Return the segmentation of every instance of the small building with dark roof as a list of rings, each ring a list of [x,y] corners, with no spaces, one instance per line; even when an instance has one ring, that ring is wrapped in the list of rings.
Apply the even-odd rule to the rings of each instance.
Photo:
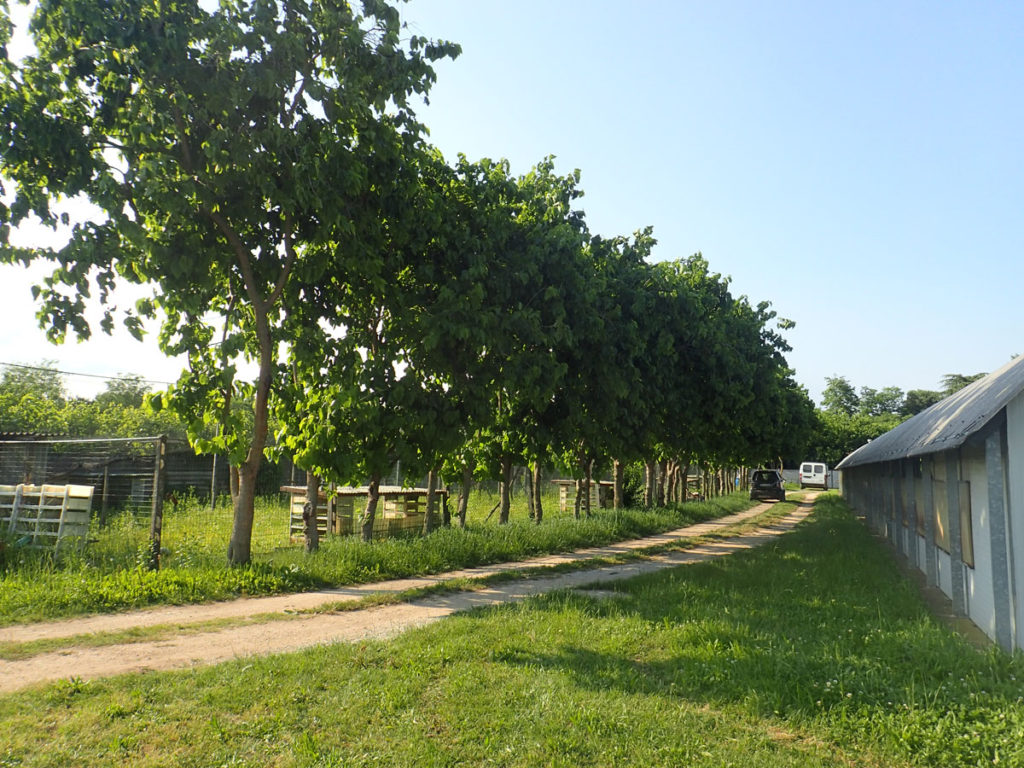
[[[968,617],[1005,650],[1024,649],[1024,356],[939,402],[848,455],[838,466],[843,495],[855,510],[863,514],[870,528],[885,538],[951,600],[956,614]]]

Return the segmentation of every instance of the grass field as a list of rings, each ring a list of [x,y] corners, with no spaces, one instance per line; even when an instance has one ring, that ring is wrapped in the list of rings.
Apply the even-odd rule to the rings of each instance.
[[[1024,759],[1023,661],[994,650],[979,652],[929,618],[913,587],[837,497],[822,497],[813,517],[797,531],[764,548],[623,582],[613,595],[560,592],[519,605],[476,611],[383,643],[333,646],[285,656],[249,659],[197,671],[135,676],[90,683],[73,680],[0,699],[0,765],[266,766],[938,766],[1023,765]]]
[[[278,546],[255,557],[251,567],[227,568],[224,554],[230,531],[230,511],[226,506],[211,513],[206,506],[183,504],[166,516],[162,568],[154,573],[143,566],[148,560],[148,528],[124,517],[96,534],[93,541],[81,551],[66,550],[58,563],[49,557],[26,552],[0,572],[0,625],[4,624],[162,604],[194,603],[246,595],[270,594],[424,574],[511,560],[647,535],[744,509],[751,504],[742,493],[674,508],[651,510],[598,510],[588,519],[575,520],[571,514],[559,513],[555,496],[547,499],[544,523],[537,525],[527,520],[525,508],[515,510],[510,524],[500,526],[486,515],[494,503],[486,492],[474,495],[466,529],[439,529],[426,538],[420,536],[363,543],[356,537],[327,537],[316,555],[305,555],[301,546],[287,541],[288,508],[275,501],[259,501],[255,537],[277,536]]]

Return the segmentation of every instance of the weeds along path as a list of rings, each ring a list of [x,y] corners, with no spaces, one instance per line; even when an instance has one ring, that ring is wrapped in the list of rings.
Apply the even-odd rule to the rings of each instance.
[[[771,508],[766,503],[738,514],[641,539],[519,562],[330,590],[192,606],[179,606],[37,624],[0,628],[0,643],[13,645],[66,638],[70,642],[56,651],[40,653],[20,660],[0,660],[0,693],[11,692],[31,685],[71,677],[83,680],[145,670],[165,670],[217,663],[241,657],[293,651],[314,645],[390,637],[464,610],[520,600],[549,591],[607,583],[666,568],[706,560],[763,544],[792,529],[809,514],[815,494],[808,494],[793,512],[772,524],[730,536],[728,530],[753,521]],[[551,575],[535,574],[482,588],[433,596],[401,603],[340,612],[302,613],[353,603],[377,594],[397,594],[461,579],[477,580],[500,574],[517,575],[527,571],[624,556],[694,538],[723,536],[688,548],[621,563]],[[75,646],[75,638],[128,631],[167,628],[156,640],[112,643],[95,647]],[[188,626],[227,620],[248,623],[208,631]]]

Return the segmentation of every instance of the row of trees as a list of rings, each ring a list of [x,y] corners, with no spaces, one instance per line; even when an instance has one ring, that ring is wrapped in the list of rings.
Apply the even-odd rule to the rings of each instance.
[[[701,256],[649,265],[651,231],[607,239],[591,233],[575,202],[581,195],[578,173],[560,177],[549,159],[519,177],[503,162],[448,162],[426,143],[410,104],[435,81],[431,62],[458,54],[458,45],[403,36],[398,11],[381,0],[363,0],[362,9],[332,0],[257,0],[209,5],[185,1],[160,8],[135,1],[72,0],[37,6],[31,31],[38,50],[26,59],[0,61],[0,162],[14,197],[0,212],[1,235],[32,215],[55,228],[63,221],[55,202],[87,199],[96,213],[72,228],[68,244],[55,250],[5,248],[6,260],[55,259],[56,269],[39,289],[41,321],[53,340],[91,333],[82,311],[93,288],[105,305],[117,279],[156,285],[155,293],[121,318],[137,334],[143,317],[161,315],[160,348],[189,358],[188,370],[155,404],[181,416],[197,449],[227,454],[240,475],[228,561],[249,560],[256,472],[270,442],[324,481],[370,483],[366,536],[372,524],[380,478],[397,459],[411,470],[484,473],[507,480],[514,465],[556,458],[585,476],[599,459],[661,461],[695,456],[724,463],[758,462],[800,443],[811,424],[812,404],[791,377],[783,356],[787,348],[769,306],[734,297]],[[238,378],[240,358],[258,364],[254,382]],[[115,309],[107,304],[102,326],[112,328]],[[277,440],[268,440],[272,415],[276,416]]]
[[[809,443],[808,456],[824,461],[833,466],[852,451],[893,428],[905,420],[983,377],[985,373],[971,374],[948,374],[942,377],[942,390],[913,389],[905,392],[898,387],[892,386],[877,390],[867,387],[855,388],[847,378],[840,376],[826,377],[826,385],[822,393],[822,408],[816,411],[815,424]]]
[[[986,375],[984,372],[970,375],[960,374],[946,374],[941,378],[942,390],[913,389],[905,392],[898,387],[892,386],[878,390],[862,386],[859,391],[843,376],[826,377],[826,385],[822,394],[822,410],[831,413],[848,415],[884,416],[889,415],[907,418],[916,414]]]

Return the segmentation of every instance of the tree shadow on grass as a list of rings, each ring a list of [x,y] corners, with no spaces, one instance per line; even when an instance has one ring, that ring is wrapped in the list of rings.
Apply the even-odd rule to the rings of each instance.
[[[582,640],[542,649],[512,643],[495,658],[509,665],[556,671],[583,688],[665,696],[718,707],[736,707],[751,714],[814,721],[857,738],[880,742],[923,762],[947,765],[991,763],[996,757],[1006,764],[1024,764],[1024,751],[1019,734],[1024,732],[1024,656],[1012,657],[995,649],[980,652],[930,618],[913,586],[838,499],[830,499],[809,523],[773,545],[714,561],[634,578],[616,585],[617,596],[588,597],[585,591],[553,593],[533,600],[528,610],[577,614]],[[642,624],[644,630],[624,649],[608,651],[602,637],[624,621]]]

